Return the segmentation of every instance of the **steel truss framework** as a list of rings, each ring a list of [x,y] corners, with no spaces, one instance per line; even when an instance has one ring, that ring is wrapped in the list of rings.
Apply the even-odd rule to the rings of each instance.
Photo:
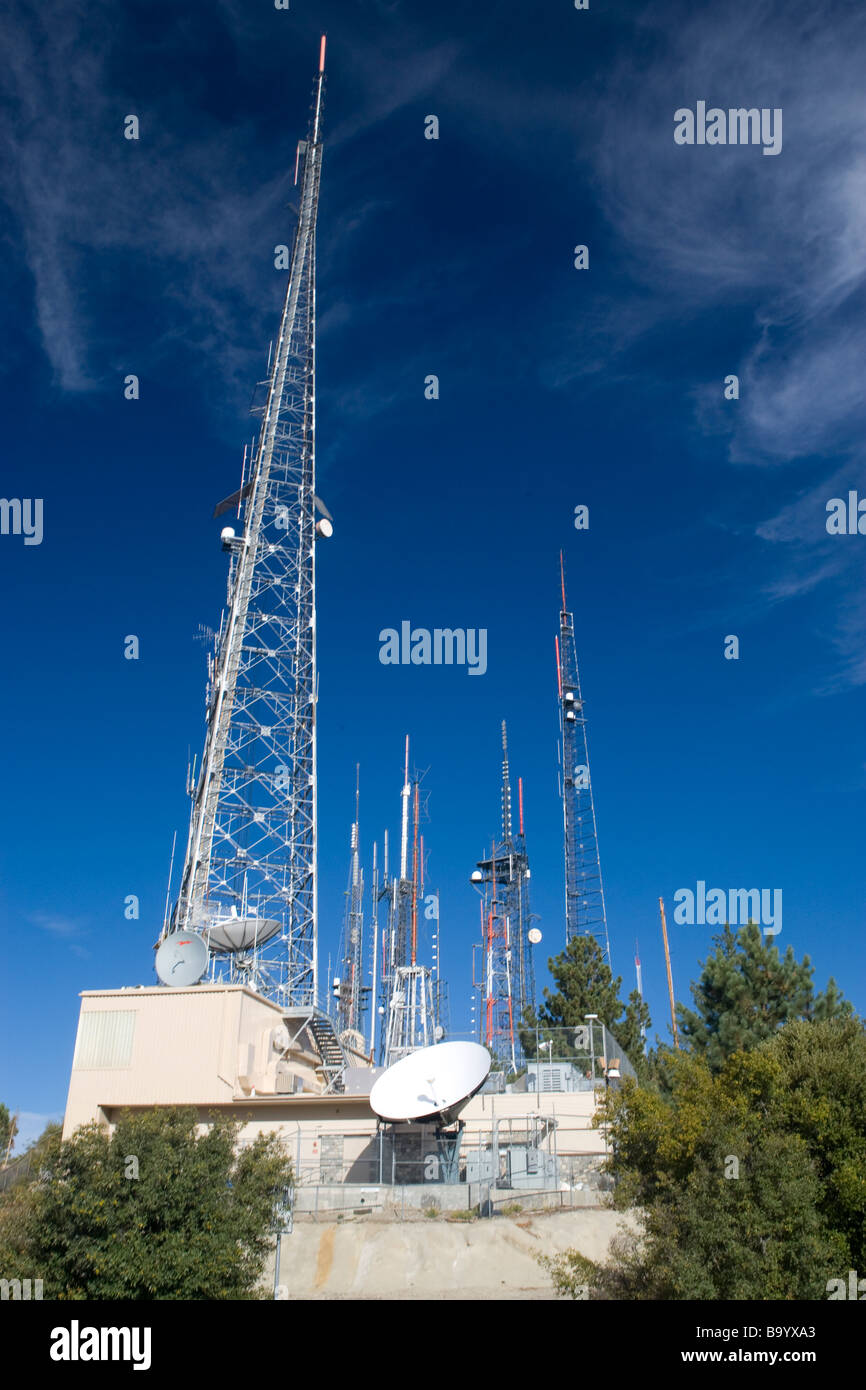
[[[346,909],[343,931],[339,985],[333,985],[337,1004],[338,1025],[341,1031],[350,1030],[363,1034],[364,1018],[369,1001],[371,986],[365,982],[364,970],[366,963],[363,904],[364,880],[360,859],[359,832],[359,784],[356,780],[355,816],[350,837],[351,856]]]
[[[244,505],[244,534],[224,541],[231,554],[227,602],[210,667],[207,700],[207,730],[201,769],[194,791],[189,836],[174,926],[204,930],[231,913],[250,920],[254,937],[247,950],[215,958],[215,974],[248,982],[265,995],[290,1006],[313,1006],[317,1003],[316,722],[315,535],[315,241],[322,152],[323,50],[316,82],[309,138],[298,147],[303,163],[299,211],[285,302],[249,475],[238,499]],[[269,941],[258,940],[253,919],[274,924]]]
[[[387,1028],[383,1062],[387,1068],[410,1053],[432,1045],[438,1040],[435,1019],[431,971],[426,967],[413,964],[396,968],[389,982],[390,990],[387,1013]]]
[[[521,1050],[518,1032],[525,1010],[535,1007],[534,961],[528,935],[532,920],[529,896],[530,872],[523,825],[522,794],[520,800],[518,834],[513,832],[511,791],[506,724],[502,721],[502,838],[494,846],[490,857],[478,863],[484,895],[483,939],[482,1018],[481,1023],[485,1043],[498,1057],[509,1059],[515,1069]]]
[[[609,965],[610,953],[586,735],[586,722],[580,687],[572,613],[566,607],[564,573],[560,556],[562,591],[559,634],[556,644],[561,744],[560,788],[563,805],[565,878],[566,944],[576,934],[590,934],[596,937]]]
[[[384,1027],[380,1039],[380,1061],[386,1067],[410,1052],[440,1040],[444,1033],[445,990],[438,971],[435,982],[431,970],[417,962],[419,900],[423,900],[424,860],[423,835],[419,843],[420,775],[409,775],[409,740],[407,735],[401,796],[401,825],[399,875],[389,880],[386,837],[385,875],[378,901],[387,900],[387,925],[383,933],[379,995]],[[437,960],[439,922],[437,917]]]

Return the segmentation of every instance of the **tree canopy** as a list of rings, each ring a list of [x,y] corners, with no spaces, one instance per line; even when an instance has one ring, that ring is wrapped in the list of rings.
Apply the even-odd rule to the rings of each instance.
[[[535,1058],[537,1042],[552,1041],[554,1045],[552,1055],[573,1060],[582,1065],[588,1058],[586,1050],[577,1046],[574,1040],[574,1029],[584,1026],[586,1014],[596,1014],[612,1034],[640,1075],[643,1058],[642,1027],[645,1031],[650,1025],[650,1012],[635,989],[624,1006],[620,998],[621,976],[614,978],[597,939],[593,935],[581,934],[572,937],[564,951],[547,962],[556,989],[543,989],[544,1001],[536,1012],[528,1011],[519,1030],[522,1047],[527,1058]]]
[[[595,1297],[653,1299],[825,1299],[828,1280],[866,1266],[866,1032],[858,1019],[837,1017],[818,1021],[794,1020],[753,1049],[728,1056],[714,1072],[701,1053],[665,1053],[669,1095],[629,1083],[603,1097],[599,1117],[608,1122],[617,1206],[638,1206],[641,1230],[618,1238],[605,1265],[594,1265],[574,1251],[548,1262],[558,1291],[574,1296],[578,1285],[588,1283]]]
[[[43,1148],[36,1180],[15,1188],[0,1201],[0,1262],[6,1278],[31,1276],[36,1270],[43,1279],[46,1299],[241,1299],[254,1297],[268,1251],[275,1190],[291,1183],[291,1165],[275,1136],[259,1137],[245,1148],[237,1149],[239,1122],[216,1116],[204,1134],[197,1133],[198,1115],[192,1107],[124,1112],[111,1135],[94,1123],[81,1128],[64,1144],[55,1133]]]
[[[735,931],[728,925],[714,938],[715,950],[703,963],[699,980],[690,987],[696,1009],[676,1005],[684,1042],[716,1072],[737,1051],[754,1048],[785,1024],[798,1019],[825,1019],[851,1017],[852,1005],[843,999],[832,977],[824,993],[814,996],[813,971],[808,955],[799,963],[790,944],[782,958],[774,942],[764,940],[759,926],[751,922]]]
[[[4,1104],[0,1102],[0,1164],[4,1160],[12,1126],[12,1119],[8,1107]]]

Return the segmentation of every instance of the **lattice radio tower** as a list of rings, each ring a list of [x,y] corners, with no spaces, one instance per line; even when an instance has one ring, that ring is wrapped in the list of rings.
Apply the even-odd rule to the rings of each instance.
[[[222,531],[223,547],[231,554],[227,604],[209,663],[206,739],[199,777],[190,787],[193,805],[179,896],[172,918],[173,928],[202,931],[210,945],[215,976],[246,982],[265,995],[289,1007],[315,1007],[318,998],[317,933],[315,540],[332,532],[329,514],[315,496],[315,241],[321,165],[325,42],[322,38],[308,138],[299,143],[294,178],[301,172],[299,211],[279,335],[271,358],[259,434],[238,493],[218,506],[215,516],[237,504],[244,532]]]
[[[409,739],[407,735],[401,801],[400,871],[389,883],[387,863],[382,895],[388,898],[388,924],[383,933],[381,994],[384,1012],[381,1051],[381,1062],[387,1067],[417,1049],[431,1045],[438,1040],[433,978],[430,969],[418,962],[418,898],[423,896],[423,840],[419,841],[420,799],[420,776],[409,777]],[[412,805],[412,837],[410,869],[410,801]]]
[[[337,1002],[338,1023],[341,1033],[347,1030],[363,1035],[363,1023],[370,997],[371,987],[365,977],[366,958],[363,903],[364,895],[364,878],[360,855],[359,784],[359,767],[356,766],[355,816],[350,837],[350,870],[341,947],[341,976],[334,983],[333,989]]]
[[[580,687],[572,613],[567,610],[563,562],[560,554],[562,604],[559,635],[556,640],[557,677],[560,712],[560,789],[563,803],[565,880],[566,944],[575,934],[590,934],[596,937],[609,965],[610,953],[586,735],[586,722]]]
[[[514,832],[512,820],[512,801],[506,724],[502,721],[502,833],[489,858],[479,862],[471,881],[484,893],[481,994],[482,1010],[481,1027],[485,1045],[504,1060],[508,1058],[515,1070],[520,1050],[518,1027],[526,1010],[535,1006],[534,963],[529,935],[532,919],[529,898],[530,871],[524,832],[522,779],[518,779],[518,832]]]

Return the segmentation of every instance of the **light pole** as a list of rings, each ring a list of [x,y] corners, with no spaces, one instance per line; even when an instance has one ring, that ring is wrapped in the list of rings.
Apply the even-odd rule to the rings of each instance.
[[[598,1021],[598,1014],[589,1014],[584,1016],[585,1021],[589,1023],[590,1033],[592,1076],[593,1105],[595,1105],[594,1097],[595,1085],[595,1064],[594,1041],[594,1022]],[[605,1149],[605,1158],[607,1159],[608,1148],[607,1143],[607,1132],[605,1126],[601,1126],[603,1134]]]
[[[589,1014],[584,1016],[585,1022],[589,1022],[592,1074],[592,1084],[594,1090],[595,1076],[594,1032],[593,1026],[593,1022],[598,1020],[598,1014]]]

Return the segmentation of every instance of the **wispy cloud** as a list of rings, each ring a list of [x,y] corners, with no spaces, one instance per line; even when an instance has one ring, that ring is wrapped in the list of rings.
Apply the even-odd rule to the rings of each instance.
[[[626,342],[663,322],[738,306],[752,313],[754,331],[742,344],[741,367],[744,382],[731,456],[756,462],[832,444],[866,414],[866,393],[857,390],[863,341],[857,297],[866,285],[866,114],[862,100],[862,61],[866,24],[860,7],[834,14],[834,24],[818,25],[813,4],[759,0],[747,7],[647,9],[638,17],[631,42],[624,41],[613,67],[574,112],[589,142],[591,175],[600,206],[642,296],[639,315],[627,305]],[[784,147],[779,158],[765,159],[752,147],[679,147],[673,142],[673,113],[701,97],[720,105],[780,106],[784,112]],[[624,340],[617,331],[620,305],[612,304],[608,354],[615,356]]]
[[[39,911],[29,914],[28,919],[32,924],[56,937],[68,939],[80,936],[82,932],[82,925],[80,921],[60,914]]]
[[[39,1138],[49,1124],[63,1122],[63,1112],[32,1112],[23,1110],[18,1112],[17,1125],[17,1130],[12,1151],[12,1158],[20,1157],[29,1146]]]
[[[82,943],[88,937],[88,929],[85,923],[78,919],[59,913],[39,911],[28,914],[26,920],[40,931],[44,931],[59,942],[63,942],[71,953],[82,959],[89,959],[92,952]]]
[[[48,12],[32,9],[14,26],[7,20],[3,37],[6,78],[13,114],[4,124],[0,192],[18,226],[17,241],[32,279],[36,322],[59,388],[68,392],[92,392],[118,371],[134,369],[114,340],[119,292],[124,310],[137,294],[150,295],[151,333],[147,342],[136,344],[134,370],[145,370],[182,342],[200,359],[202,379],[210,375],[216,393],[247,399],[280,304],[282,278],[273,268],[273,245],[291,236],[294,220],[288,206],[293,191],[288,163],[268,179],[251,176],[249,153],[256,136],[243,121],[226,126],[206,111],[173,110],[171,93],[137,107],[112,84],[112,60],[121,27],[108,6],[97,4]],[[125,140],[122,125],[127,114],[140,115],[141,140]]]
[[[821,585],[843,618],[827,630],[849,682],[860,679],[858,609],[851,597],[864,575],[857,547],[828,553],[826,536],[807,533],[833,477],[844,471],[851,486],[864,475],[866,396],[860,385],[866,340],[866,113],[861,96],[866,10],[843,5],[823,24],[810,0],[776,0],[697,8],[686,0],[630,13],[593,79],[576,87],[561,65],[498,68],[478,35],[454,40],[426,21],[379,0],[376,26],[333,35],[332,54],[346,44],[341,80],[347,116],[328,130],[328,158],[341,161],[318,244],[332,303],[321,302],[320,337],[365,327],[379,346],[350,364],[324,401],[356,420],[388,408],[425,373],[482,345],[488,362],[510,342],[514,312],[506,298],[480,322],[473,314],[473,276],[495,278],[496,236],[480,251],[461,242],[437,248],[436,275],[397,264],[369,287],[351,263],[352,252],[386,225],[407,140],[423,148],[419,124],[426,108],[440,111],[463,152],[509,158],[513,187],[555,173],[566,207],[584,198],[604,233],[609,276],[602,289],[594,259],[592,299],[579,319],[553,288],[519,305],[519,332],[533,337],[532,373],[551,391],[659,372],[653,344],[710,333],[734,311],[743,329],[730,346],[730,369],[741,377],[740,399],[725,411],[718,381],[683,385],[699,435],[716,437],[736,470],[776,468],[789,499],[753,522],[753,530],[780,558],[762,593],[767,602],[798,601]],[[60,388],[90,393],[127,370],[152,370],[182,349],[200,381],[237,421],[274,330],[284,279],[271,267],[273,245],[292,236],[290,159],[296,130],[271,133],[264,109],[229,121],[215,116],[193,81],[187,105],[173,88],[150,94],[139,143],[122,139],[122,117],[136,105],[116,81],[116,57],[126,41],[114,7],[98,0],[4,21],[4,61],[13,114],[3,127],[0,190],[18,225],[20,250],[32,279],[36,327]],[[673,112],[701,97],[718,104],[782,107],[785,146],[772,160],[752,148],[680,148],[673,142]],[[392,311],[425,324],[425,342],[440,315],[460,320],[460,346],[442,348],[431,366],[395,332],[378,332]],[[149,331],[130,365],[107,306],[117,307],[117,287],[140,293],[149,313]],[[243,57],[261,56],[261,29],[240,0],[220,0],[213,18]],[[315,16],[300,19],[297,41],[315,55]],[[790,533],[802,514],[805,528],[794,544]],[[395,136],[395,114],[413,113]]]
[[[722,323],[733,308],[745,327],[728,369],[740,377],[740,400],[722,405],[721,382],[695,383],[695,427],[721,439],[742,488],[743,467],[774,467],[780,471],[779,487],[794,493],[772,516],[754,518],[754,534],[778,549],[773,577],[755,595],[770,603],[798,600],[823,585],[829,615],[821,634],[837,653],[837,673],[823,687],[824,691],[866,680],[866,605],[859,600],[866,575],[862,547],[826,535],[826,500],[866,480],[866,394],[861,383],[866,347],[866,111],[862,99],[862,56],[866,39],[866,15],[854,5],[835,12],[832,24],[820,24],[808,0],[759,0],[748,7],[645,9],[636,20],[634,36],[579,110],[593,147],[590,162],[598,202],[639,294],[623,306],[612,296],[608,321],[589,320],[594,372],[600,355],[612,371],[622,370],[622,353],[668,324],[672,333],[703,331],[717,312]],[[673,144],[673,112],[700,99],[726,106],[782,107],[785,143],[780,157],[765,159],[753,148],[684,148]],[[566,383],[581,373],[582,354],[570,353],[567,336],[558,379]],[[731,586],[745,595],[742,576],[734,575]],[[653,363],[643,358],[639,370],[653,373]]]
[[[5,122],[0,192],[18,226],[17,244],[32,279],[36,325],[58,387],[68,393],[87,393],[115,383],[119,373],[153,371],[181,346],[201,384],[236,414],[246,408],[281,306],[285,275],[273,269],[273,248],[293,235],[291,159],[305,120],[303,101],[297,108],[297,128],[262,128],[268,111],[227,123],[197,102],[194,80],[185,106],[171,89],[149,95],[146,108],[119,90],[114,70],[127,38],[112,6],[98,0],[88,7],[74,3],[50,14],[35,10],[4,29],[4,53],[13,117]],[[451,41],[425,42],[409,23],[386,24],[392,7],[384,5],[385,46],[363,33],[354,37],[344,82],[350,85],[351,117],[328,130],[328,157],[438,87],[456,60],[460,46]],[[353,244],[388,214],[388,195],[369,191],[381,172],[381,148],[370,142],[332,192],[331,217],[318,236],[320,268],[332,267],[334,297],[341,297],[341,268]],[[344,299],[343,318],[372,319],[398,300],[408,314],[435,293],[426,276],[395,282],[367,302]],[[222,0],[215,14],[240,50],[261,60],[261,34],[244,7]],[[121,345],[111,316],[138,294],[144,297],[149,316],[147,337],[132,349]],[[376,409],[366,362],[359,364],[358,408]],[[123,139],[124,115],[140,115],[141,140]],[[337,322],[323,303],[319,338]],[[310,71],[316,55],[310,38]],[[275,149],[262,148],[264,135]]]

